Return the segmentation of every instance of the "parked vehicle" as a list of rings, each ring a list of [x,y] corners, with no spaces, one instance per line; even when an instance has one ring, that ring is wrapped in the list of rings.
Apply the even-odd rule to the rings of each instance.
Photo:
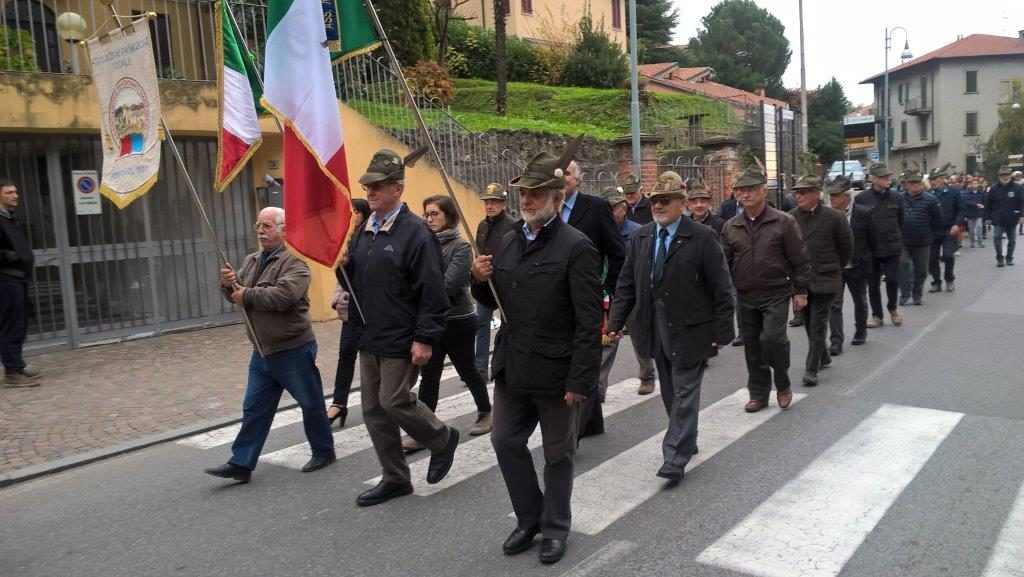
[[[827,180],[830,182],[840,175],[844,174],[848,175],[854,188],[860,190],[865,189],[866,177],[866,172],[860,162],[856,160],[838,160],[833,163],[827,174]]]

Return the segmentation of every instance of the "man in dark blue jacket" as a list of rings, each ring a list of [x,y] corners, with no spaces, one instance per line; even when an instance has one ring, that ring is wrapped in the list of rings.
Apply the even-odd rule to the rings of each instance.
[[[989,189],[984,203],[985,207],[985,221],[993,225],[993,242],[995,247],[997,259],[997,268],[1005,265],[1014,266],[1013,258],[1017,234],[1017,225],[1024,222],[1024,188],[1010,180],[1012,172],[1008,166],[1002,166],[998,172],[998,181]],[[1002,238],[1005,233],[1007,240],[1006,254],[1004,261]]]
[[[855,204],[869,208],[874,222],[878,243],[873,253],[874,265],[868,287],[872,317],[867,324],[867,328],[877,328],[884,325],[880,285],[882,276],[886,279],[887,307],[894,325],[899,326],[902,322],[897,303],[900,276],[899,267],[900,257],[903,248],[902,235],[904,216],[901,196],[895,191],[891,190],[893,172],[885,164],[875,163],[869,170],[869,176],[872,186],[856,195],[854,199]]]
[[[366,329],[359,347],[364,421],[383,469],[382,482],[357,497],[359,506],[375,505],[413,491],[409,469],[402,450],[400,429],[432,452],[426,482],[438,483],[450,469],[459,440],[459,431],[442,423],[411,391],[417,380],[420,368],[431,358],[433,345],[438,343],[444,331],[449,302],[445,291],[441,249],[436,236],[400,199],[404,189],[405,166],[402,158],[392,151],[384,149],[375,153],[366,172],[359,180],[366,191],[372,213],[364,228],[354,233],[350,241],[345,265],[366,322]]]
[[[926,192],[922,174],[917,169],[910,169],[902,175],[901,186],[907,191],[903,193],[903,206],[904,216],[902,233],[903,251],[901,255],[900,296],[900,306],[906,306],[912,298],[915,305],[922,305],[923,285],[927,278],[930,253],[933,239],[944,230],[942,211],[938,200],[933,194]]]
[[[972,249],[976,246],[984,247],[983,237],[984,225],[985,192],[980,182],[980,179],[968,178],[966,186],[961,193],[966,207],[965,216],[968,225],[971,244]]]
[[[943,230],[936,233],[930,252],[929,270],[933,279],[929,292],[933,293],[942,291],[942,278],[946,280],[946,291],[951,292],[955,291],[954,279],[955,255],[957,251],[957,238],[960,232],[960,224],[964,219],[966,204],[959,189],[947,185],[945,181],[949,164],[939,169],[933,169],[928,176],[932,187],[930,191],[938,199],[943,215]],[[945,275],[941,276],[940,261],[945,264]]]

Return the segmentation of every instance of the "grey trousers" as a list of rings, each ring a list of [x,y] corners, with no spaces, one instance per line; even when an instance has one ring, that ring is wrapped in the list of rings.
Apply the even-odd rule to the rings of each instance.
[[[738,294],[738,308],[742,333],[745,345],[744,349],[748,375],[748,388],[751,400],[767,403],[771,392],[773,375],[777,391],[784,391],[790,388],[791,384],[788,374],[790,363],[790,343],[787,333],[791,298],[786,294],[769,297],[754,297]]]
[[[441,452],[446,446],[450,435],[449,428],[432,413],[411,391],[419,376],[419,367],[413,365],[410,358],[392,358],[373,355],[361,350],[359,356],[362,393],[361,398],[364,421],[383,471],[383,481],[394,483],[410,483],[410,473],[401,445],[401,429],[433,453]]]
[[[915,302],[920,301],[923,295],[923,288],[929,272],[929,261],[931,249],[931,245],[915,246],[908,246],[904,245],[900,260],[901,269],[900,280],[900,291],[902,297],[912,297]]]
[[[500,376],[494,389],[491,440],[520,529],[527,529],[539,524],[544,538],[564,540],[568,537],[571,520],[571,497],[573,482],[574,461],[581,410],[580,405],[567,406],[562,395],[557,394],[547,395],[509,392]],[[541,427],[544,459],[544,492],[541,491],[528,441],[539,423]]]
[[[836,300],[836,293],[814,293],[809,291],[807,305],[800,311],[808,339],[808,352],[805,364],[805,370],[816,373],[820,370],[823,360],[829,356],[827,341],[828,326],[832,303]]]
[[[662,352],[656,360],[662,400],[669,418],[669,424],[662,444],[664,463],[682,471],[693,455],[697,447],[698,420],[700,400],[700,390],[705,368],[703,361],[691,367],[675,366]]]
[[[609,384],[609,375],[616,359],[619,341],[615,341],[608,345],[603,347],[599,378],[599,399],[603,403]],[[630,340],[639,366],[638,377],[642,383],[653,383],[655,376],[655,364],[653,360],[645,357],[637,348],[636,341],[631,336]],[[635,334],[635,319],[631,319],[626,322],[627,330],[631,335]]]

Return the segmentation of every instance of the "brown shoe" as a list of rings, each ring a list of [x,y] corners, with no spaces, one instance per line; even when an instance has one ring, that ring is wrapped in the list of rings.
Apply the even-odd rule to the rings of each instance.
[[[874,316],[867,322],[866,327],[869,328],[878,328],[884,326],[884,318]]]
[[[638,389],[638,395],[647,395],[653,393],[655,388],[653,382],[642,382]]]
[[[33,368],[29,366],[24,367],[20,373],[32,379],[41,379],[43,376],[42,372]]]
[[[783,391],[777,391],[777,400],[778,404],[781,409],[785,409],[789,407],[792,401],[793,394],[791,389],[787,389]]]
[[[903,322],[903,319],[901,315],[898,310],[891,310],[890,313],[891,320],[894,326],[901,326]]]
[[[3,385],[4,388],[27,388],[37,386],[41,384],[41,378],[33,378],[23,373],[19,372],[17,373],[6,373],[4,378]]]
[[[767,406],[767,403],[762,402],[754,400],[751,400],[745,405],[744,410],[748,413],[755,413],[761,410]]]
[[[803,321],[801,317],[793,317],[789,322],[789,326],[792,327],[798,327],[803,325]]]
[[[411,453],[419,451],[425,448],[422,445],[412,438],[407,435],[402,438],[402,447],[403,451],[407,453]]]
[[[492,428],[492,414],[489,412],[479,412],[477,421],[476,422],[469,432],[469,436],[480,436],[491,432]]]

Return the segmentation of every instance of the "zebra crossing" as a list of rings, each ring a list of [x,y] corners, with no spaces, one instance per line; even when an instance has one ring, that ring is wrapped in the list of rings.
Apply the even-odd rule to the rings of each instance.
[[[883,403],[817,456],[788,482],[751,509],[750,513],[695,554],[695,563],[762,577],[836,577],[891,508],[965,416],[961,413]],[[667,485],[653,475],[661,462],[663,430],[615,454],[576,476],[573,499],[573,532],[596,537],[647,503],[657,501]],[[687,474],[745,438],[756,442],[756,430],[783,414],[776,405],[754,414],[743,413],[748,391],[742,388],[700,410],[699,452],[689,463]],[[500,476],[488,434],[461,442],[451,471],[440,484],[415,483],[415,495],[425,499],[443,492],[457,491],[463,482],[484,475]],[[982,577],[1024,577],[1024,489],[1022,485],[993,546]],[[615,416],[650,402],[662,403],[659,395],[637,396],[638,379],[629,379],[609,386],[603,414],[614,424]],[[364,424],[358,424],[333,433],[339,460],[373,448]],[[298,470],[309,457],[308,445],[304,442],[261,455],[261,462]],[[466,390],[440,400],[436,413],[445,422],[475,413],[476,407]],[[180,444],[205,451],[229,443],[237,432],[236,425],[184,439]],[[413,479],[424,478],[429,461],[425,453],[409,463]],[[296,409],[278,414],[273,428],[301,422],[301,413]],[[529,440],[531,450],[542,446],[539,429]],[[806,403],[809,394],[795,393],[794,408]],[[786,548],[778,547],[779,535],[785,535]],[[380,476],[363,481],[369,486],[378,483]],[[350,408],[359,404],[358,392],[350,401]]]

